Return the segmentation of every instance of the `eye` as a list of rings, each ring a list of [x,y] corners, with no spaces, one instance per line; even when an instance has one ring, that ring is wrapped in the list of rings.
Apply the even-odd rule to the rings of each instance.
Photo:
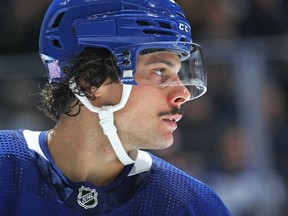
[[[157,75],[162,77],[164,72],[164,70],[162,69],[157,69],[154,73]]]

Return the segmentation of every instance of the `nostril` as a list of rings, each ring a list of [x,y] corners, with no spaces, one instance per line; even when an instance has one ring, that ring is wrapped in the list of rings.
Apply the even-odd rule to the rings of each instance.
[[[184,101],[183,102],[183,103],[187,101],[191,98],[191,94],[189,90],[183,85],[184,86],[180,86],[178,87],[182,89],[180,90],[179,99]]]
[[[183,98],[179,98],[181,97],[177,98],[176,98],[174,102],[178,104],[179,103],[184,103],[186,100]]]
[[[179,105],[183,104],[189,100],[191,96],[189,90],[184,86],[174,86],[171,90],[168,98],[170,105],[175,106],[181,106]]]

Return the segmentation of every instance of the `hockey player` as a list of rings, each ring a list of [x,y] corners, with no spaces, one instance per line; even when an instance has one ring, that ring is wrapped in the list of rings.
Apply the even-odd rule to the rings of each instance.
[[[48,82],[41,93],[41,109],[50,117],[56,121],[55,127],[47,131],[14,130],[0,131],[0,215],[26,216],[74,216],[78,215],[169,216],[179,215],[208,216],[224,216],[231,215],[221,200],[209,187],[148,152],[144,149],[164,149],[173,143],[173,134],[182,115],[181,105],[204,94],[206,90],[206,74],[200,46],[192,42],[190,26],[178,5],[171,0],[54,0],[45,15],[40,34],[40,54],[47,70]]]

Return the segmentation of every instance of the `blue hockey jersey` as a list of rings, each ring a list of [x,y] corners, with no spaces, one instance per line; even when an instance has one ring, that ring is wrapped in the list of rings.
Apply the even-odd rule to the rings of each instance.
[[[73,216],[88,215],[125,216],[230,216],[229,212],[218,196],[207,186],[168,163],[153,155],[144,151],[140,151],[134,164],[125,167],[121,174],[109,185],[100,187],[87,182],[73,182],[66,178],[54,163],[47,146],[45,139],[47,131],[37,132],[26,130],[0,131],[0,216]]]

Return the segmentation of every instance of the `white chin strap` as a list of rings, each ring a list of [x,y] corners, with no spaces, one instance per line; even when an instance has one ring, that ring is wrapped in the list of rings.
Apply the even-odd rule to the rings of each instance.
[[[123,165],[128,165],[134,163],[134,162],[128,155],[125,150],[117,133],[117,129],[114,124],[114,117],[113,113],[118,110],[122,109],[125,105],[130,95],[131,89],[132,89],[132,85],[123,85],[122,96],[121,101],[117,105],[111,106],[104,106],[101,108],[93,106],[86,96],[81,96],[77,94],[74,95],[81,101],[84,106],[92,112],[97,113],[98,113],[100,121],[99,122],[102,128],[104,133],[108,138],[115,153],[118,158]],[[74,92],[75,86],[76,88],[76,84],[77,83],[73,82],[70,85],[70,89]]]

